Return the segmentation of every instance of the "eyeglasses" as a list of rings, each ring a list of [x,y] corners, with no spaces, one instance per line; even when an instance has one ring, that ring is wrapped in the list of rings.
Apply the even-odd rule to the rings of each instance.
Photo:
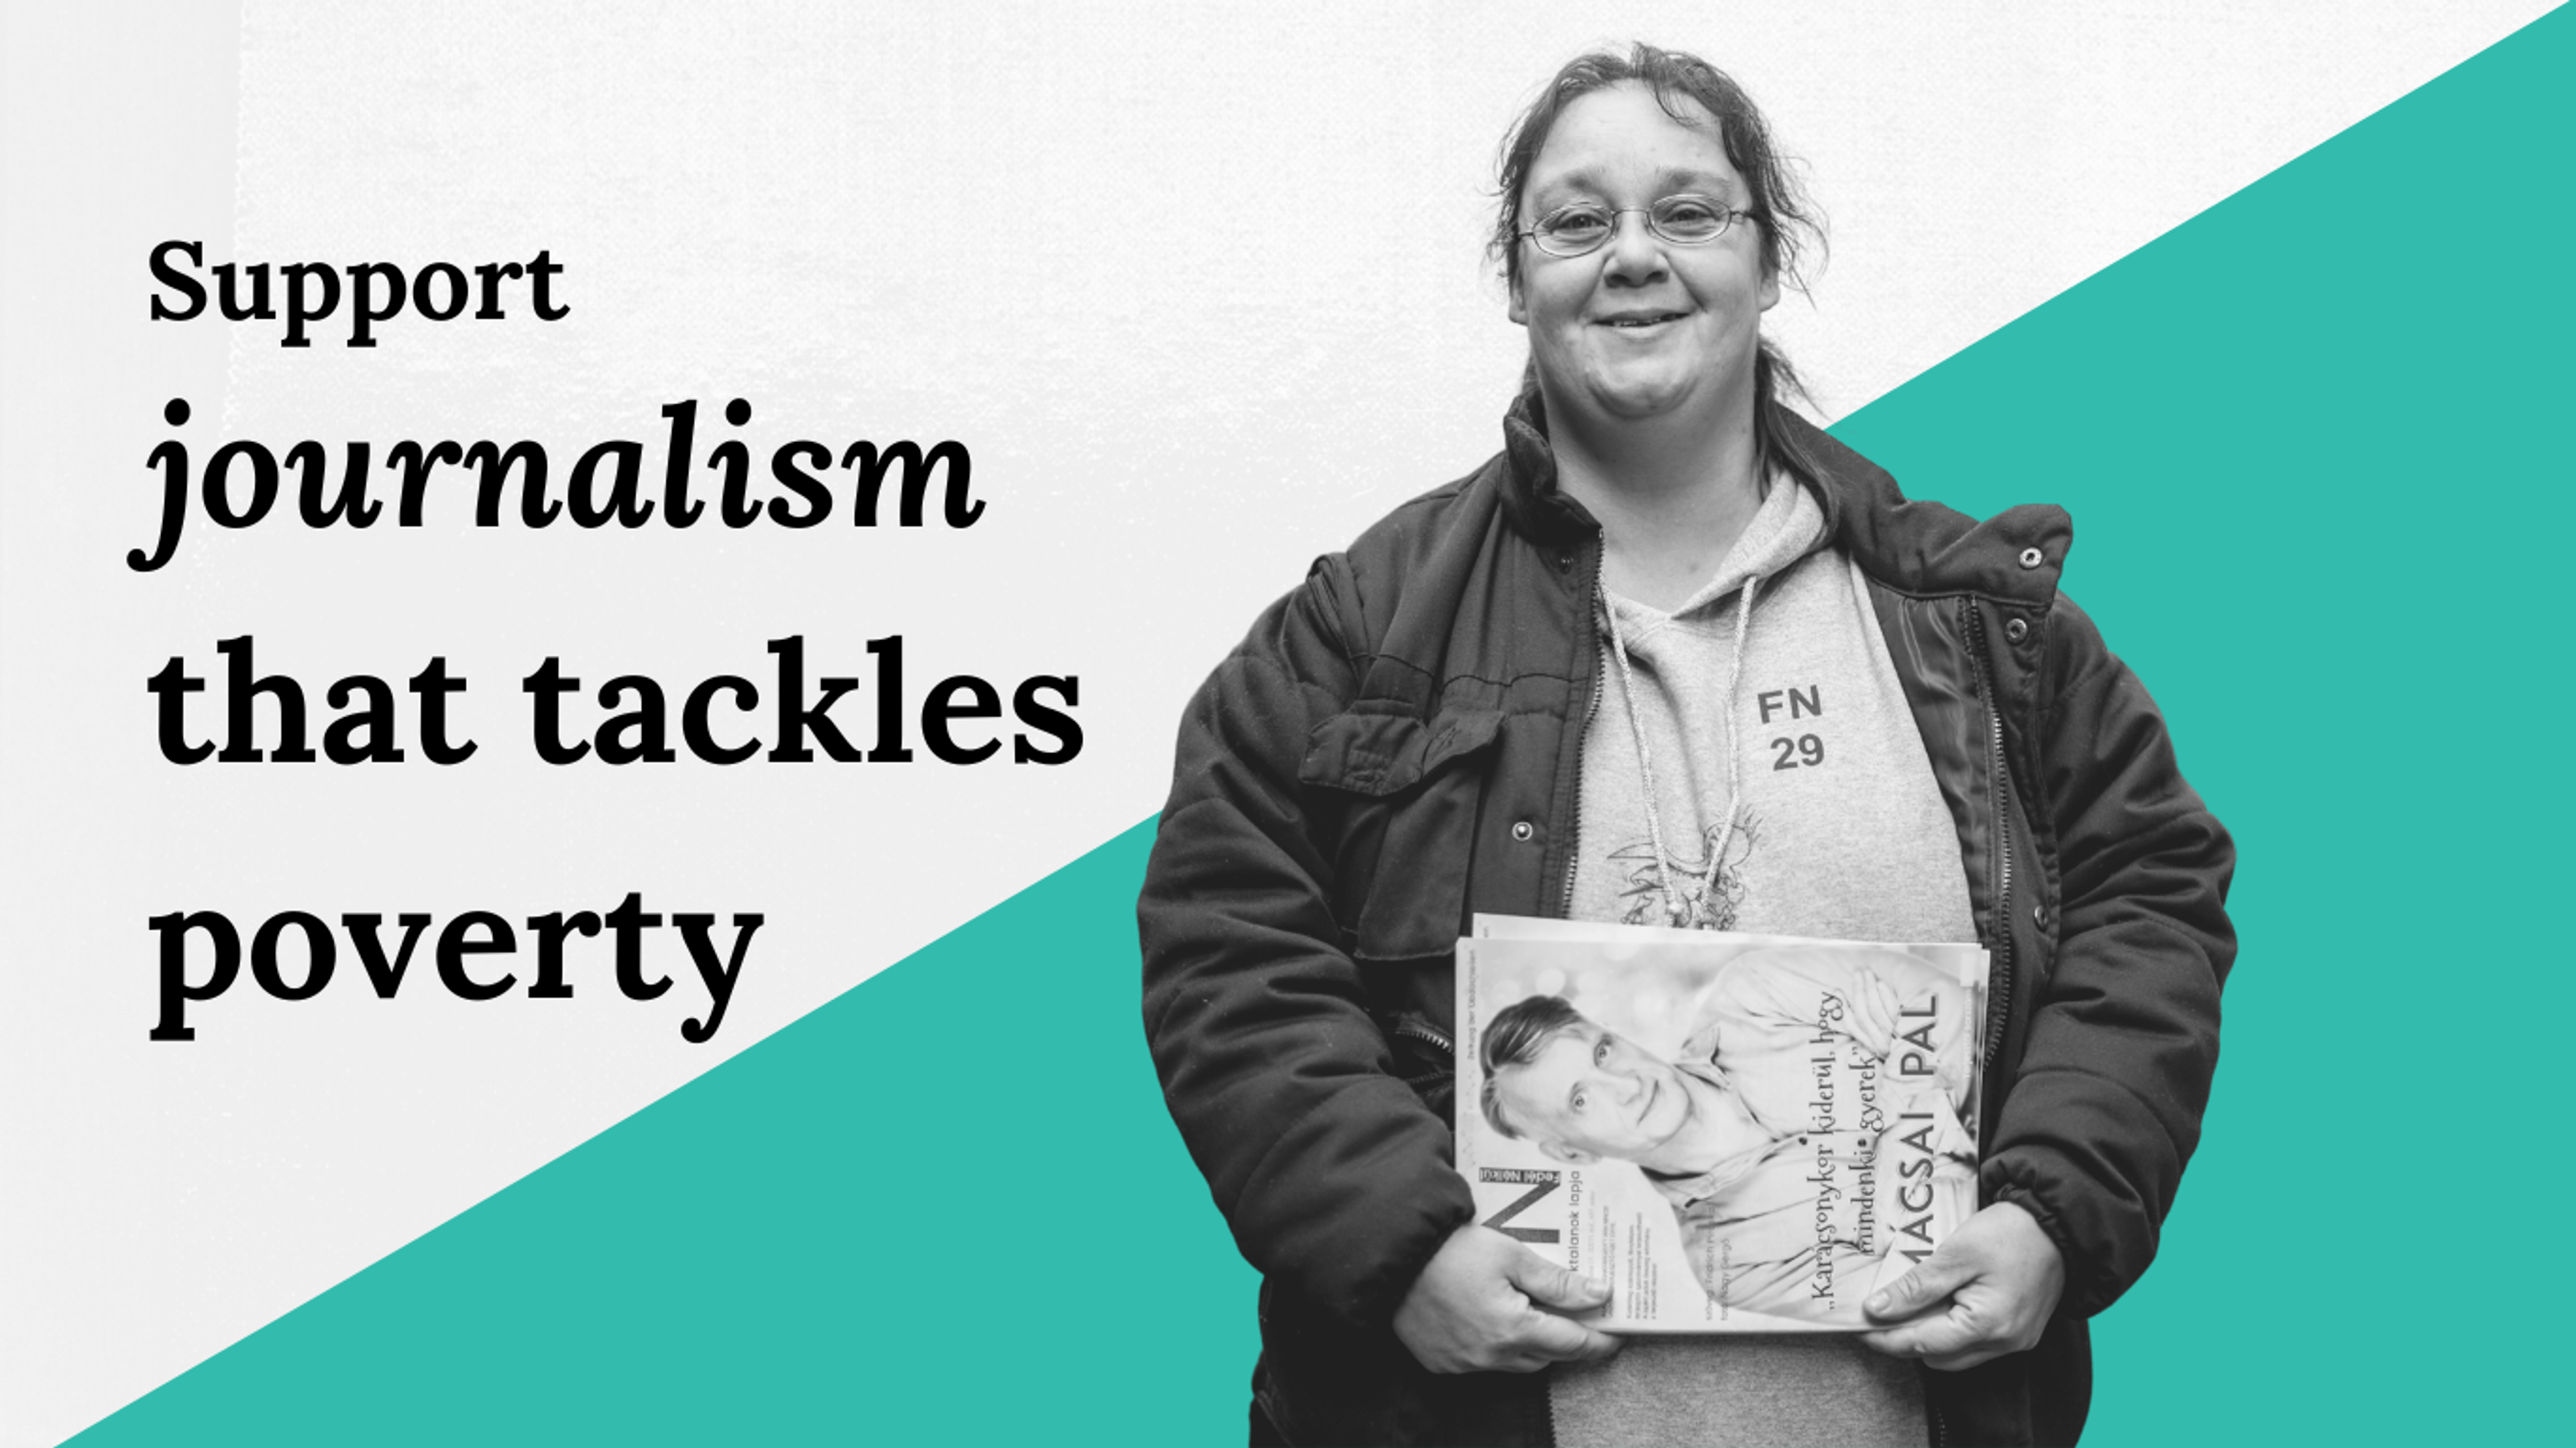
[[[1561,258],[1580,257],[1601,248],[1617,231],[1617,217],[1628,212],[1643,212],[1648,230],[1663,241],[1682,246],[1702,246],[1720,239],[1738,218],[1753,219],[1753,212],[1728,208],[1718,200],[1699,194],[1679,194],[1660,198],[1647,207],[1614,208],[1594,202],[1575,202],[1551,211],[1515,236],[1531,239],[1544,253]]]

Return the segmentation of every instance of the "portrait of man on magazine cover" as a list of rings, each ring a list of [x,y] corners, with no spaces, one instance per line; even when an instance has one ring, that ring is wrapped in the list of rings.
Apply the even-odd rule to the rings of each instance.
[[[1905,1246],[1927,1252],[1975,1211],[1974,1064],[1967,1026],[1971,993],[1926,962],[1890,947],[1757,947],[1729,958],[1704,985],[1612,961],[1586,972],[1579,946],[1556,957],[1578,963],[1552,993],[1519,996],[1484,1018],[1475,1034],[1480,1121],[1461,1121],[1460,1136],[1476,1133],[1481,1167],[1497,1141],[1525,1141],[1549,1160],[1574,1166],[1624,1161],[1671,1212],[1679,1254],[1704,1292],[1735,1312],[1857,1327],[1857,1305],[1872,1284],[1902,1272]],[[1921,1178],[1899,1178],[1920,1157]],[[1666,985],[1692,986],[1678,1003]]]

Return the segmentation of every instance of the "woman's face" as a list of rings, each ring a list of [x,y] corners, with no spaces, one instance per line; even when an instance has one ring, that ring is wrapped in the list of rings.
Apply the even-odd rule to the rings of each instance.
[[[1520,238],[1520,279],[1513,289],[1508,316],[1526,327],[1543,393],[1552,412],[1578,408],[1600,419],[1640,420],[1703,408],[1717,426],[1730,406],[1748,406],[1760,315],[1778,300],[1777,280],[1763,271],[1759,225],[1741,218],[1713,243],[1685,247],[1655,237],[1640,210],[1621,213],[1612,239],[1583,257],[1559,258]],[[1529,172],[1518,213],[1524,227],[1569,202],[1590,200],[1615,208],[1645,208],[1664,196],[1698,192],[1734,209],[1746,206],[1748,190],[1726,155],[1718,122],[1693,100],[1678,101],[1690,125],[1667,114],[1648,85],[1625,82],[1583,95],[1563,109]]]

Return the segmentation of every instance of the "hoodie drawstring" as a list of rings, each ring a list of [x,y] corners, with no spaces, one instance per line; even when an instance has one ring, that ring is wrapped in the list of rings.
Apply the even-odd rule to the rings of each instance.
[[[1679,871],[1667,847],[1660,821],[1649,749],[1635,695],[1632,668],[1615,606],[1603,587],[1597,595],[1608,621],[1613,654],[1637,752],[1648,825],[1668,922],[1690,928],[1701,917],[1734,834],[1741,791],[1741,767],[1735,720],[1736,695],[1759,577],[1748,577],[1741,590],[1732,652],[1723,700],[1727,786],[1720,833],[1704,869],[1695,879],[1688,914],[1681,909],[1674,892],[1674,878]]]

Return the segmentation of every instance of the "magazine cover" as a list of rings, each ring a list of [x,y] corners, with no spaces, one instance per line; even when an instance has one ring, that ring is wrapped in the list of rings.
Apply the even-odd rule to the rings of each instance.
[[[1472,1186],[1480,1222],[1612,1287],[1611,1302],[1587,1319],[1606,1329],[1645,1332],[1864,1331],[1863,1299],[1922,1259],[1976,1209],[1977,1071],[1988,957],[1977,945],[1897,945],[1482,917],[1458,948],[1459,1097],[1458,1166]]]

